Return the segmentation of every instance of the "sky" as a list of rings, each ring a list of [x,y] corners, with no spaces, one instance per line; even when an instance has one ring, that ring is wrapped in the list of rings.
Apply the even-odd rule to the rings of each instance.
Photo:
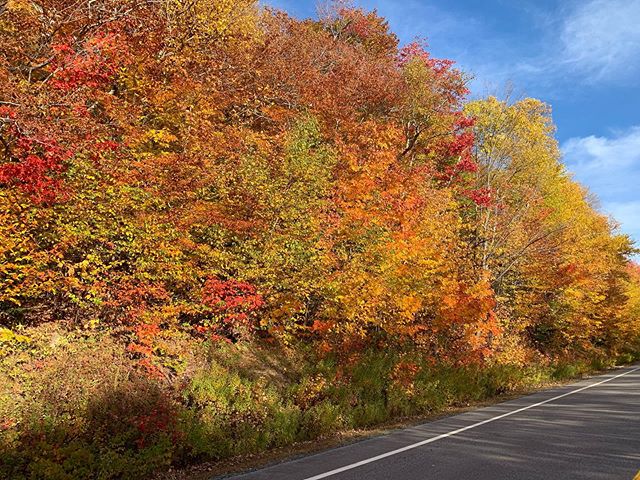
[[[640,0],[356,0],[355,4],[367,10],[375,10],[389,21],[392,30],[404,44],[416,38],[426,38],[433,56],[455,60],[460,68],[474,76],[470,86],[473,98],[491,94],[502,98],[511,90],[511,98],[536,97],[551,105],[565,164],[576,180],[585,185],[598,197],[601,210],[619,221],[621,231],[628,234],[640,245]],[[317,0],[261,0],[265,4],[284,10],[297,17],[314,17]]]

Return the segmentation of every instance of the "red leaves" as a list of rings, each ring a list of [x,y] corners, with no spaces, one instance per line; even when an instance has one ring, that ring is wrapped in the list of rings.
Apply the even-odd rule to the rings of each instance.
[[[464,184],[465,179],[464,174],[477,172],[478,166],[471,156],[471,148],[474,142],[474,136],[472,132],[465,131],[461,133],[455,134],[450,138],[446,138],[434,144],[431,150],[437,157],[437,167],[441,170],[437,175],[438,179],[450,185],[454,183],[460,183]]]
[[[480,188],[478,189],[470,190],[464,193],[472,202],[479,206],[486,207],[490,207],[493,203],[492,189],[487,188]]]
[[[437,179],[451,187],[457,187],[460,195],[470,200],[478,206],[488,207],[493,204],[493,191],[489,188],[469,188],[471,180],[467,174],[477,173],[480,168],[472,157],[471,152],[475,142],[475,135],[471,128],[475,123],[475,118],[467,117],[460,112],[456,112],[456,118],[454,126],[454,135],[450,138],[445,138],[434,144],[432,151],[441,163],[441,171],[436,175]]]
[[[253,323],[254,315],[264,304],[264,299],[256,290],[254,286],[248,283],[231,279],[223,281],[217,278],[210,278],[206,281],[203,291],[203,303],[209,307],[214,316],[223,323],[218,327],[225,328],[235,335],[240,335],[252,331],[255,327]],[[212,330],[216,330],[216,324]]]
[[[37,140],[23,136],[19,136],[15,147],[11,153],[17,161],[0,164],[0,184],[15,185],[30,197],[34,203],[43,204],[49,204],[59,200],[63,200],[67,195],[58,176],[66,170],[65,162],[69,159],[71,153],[60,147],[55,140],[49,139]]]
[[[171,436],[174,441],[181,435],[177,428],[176,413],[169,403],[168,399],[161,397],[155,404],[151,406],[150,410],[136,415],[130,419],[131,424],[137,431],[138,437],[135,441],[136,447],[140,449],[145,448],[148,444],[153,445],[155,439],[153,437],[165,435]]]
[[[469,151],[474,142],[474,136],[473,132],[464,132],[455,135],[451,141],[447,143],[444,150],[444,154],[449,157],[463,157],[463,159],[471,164],[471,160],[469,156]],[[466,171],[474,171],[477,169],[474,169]]]
[[[458,118],[456,122],[456,128],[459,130],[463,130],[472,127],[476,124],[476,119],[472,117],[468,116],[466,116],[461,112],[458,113]]]
[[[397,63],[401,68],[414,59],[418,59],[424,62],[425,64],[430,65],[432,60],[429,53],[425,50],[425,42],[415,41],[404,46],[398,53]]]
[[[109,116],[108,108],[113,96],[106,94],[106,89],[111,87],[119,70],[128,63],[126,44],[116,32],[123,27],[110,24],[108,32],[100,31],[77,37],[62,31],[52,33],[52,45],[48,41],[39,48],[40,56],[32,62],[39,64],[29,71],[27,78],[11,72],[23,71],[22,67],[0,68],[0,78],[7,78],[6,90],[0,86],[1,97],[12,100],[10,104],[0,106],[0,163],[0,184],[15,187],[25,193],[37,204],[50,204],[64,200],[71,194],[63,187],[62,174],[66,172],[68,159],[80,153],[100,153],[100,148],[114,151],[111,144],[102,145],[95,140],[112,137],[114,123]],[[26,44],[22,56],[30,57]]]
[[[112,82],[119,67],[123,64],[123,60],[117,35],[110,34],[100,34],[90,38],[83,43],[78,50],[73,47],[71,41],[57,44],[52,47],[56,57],[53,63],[54,73],[52,85],[56,88],[66,91],[74,90],[82,86],[92,89],[102,88]]]
[[[214,278],[209,278],[205,284],[203,294],[203,302],[215,310],[223,312],[246,311],[253,311],[261,307],[264,303],[261,295],[257,294],[254,286],[246,282],[237,281],[232,279],[224,281]]]
[[[440,161],[445,161],[448,159],[454,158],[458,160],[456,169],[460,172],[475,172],[477,167],[471,158],[471,150],[475,141],[475,136],[471,128],[474,124],[475,120],[473,118],[464,116],[461,112],[453,112],[454,122],[452,129],[452,134],[433,144],[431,151],[437,155]]]
[[[15,109],[9,106],[1,105],[0,106],[0,119],[13,120],[17,117],[17,113]]]

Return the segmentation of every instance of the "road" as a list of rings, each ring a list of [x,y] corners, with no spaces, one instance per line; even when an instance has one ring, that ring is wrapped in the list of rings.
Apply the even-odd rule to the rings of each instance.
[[[477,480],[632,479],[640,469],[640,365],[621,369],[566,386],[547,390],[499,404],[405,429],[240,475],[231,477],[235,480],[424,480]]]

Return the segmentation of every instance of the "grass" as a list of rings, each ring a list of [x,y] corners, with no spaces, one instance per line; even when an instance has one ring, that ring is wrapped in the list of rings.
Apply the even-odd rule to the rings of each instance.
[[[370,350],[348,357],[319,357],[302,348],[286,350],[249,345],[203,348],[192,345],[185,372],[169,381],[140,375],[134,364],[123,357],[114,341],[89,335],[70,338],[59,332],[38,335],[28,349],[5,355],[0,362],[0,414],[4,420],[0,432],[0,478],[30,480],[135,479],[148,478],[171,467],[180,468],[200,463],[240,458],[335,437],[345,431],[361,431],[407,418],[424,417],[515,392],[524,391],[638,359],[633,354],[617,358],[593,357],[526,365],[504,364],[455,366],[435,363],[414,351]]]

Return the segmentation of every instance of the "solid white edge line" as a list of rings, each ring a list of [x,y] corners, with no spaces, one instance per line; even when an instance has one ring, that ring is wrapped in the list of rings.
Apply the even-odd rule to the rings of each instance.
[[[634,372],[640,370],[640,366],[633,369],[612,377],[551,398],[534,404],[511,411],[453,431],[443,434],[394,450],[354,463],[317,475],[303,479],[304,480],[320,480],[382,459],[446,438],[480,426],[521,412],[529,409],[534,408],[582,391],[611,381]]]

